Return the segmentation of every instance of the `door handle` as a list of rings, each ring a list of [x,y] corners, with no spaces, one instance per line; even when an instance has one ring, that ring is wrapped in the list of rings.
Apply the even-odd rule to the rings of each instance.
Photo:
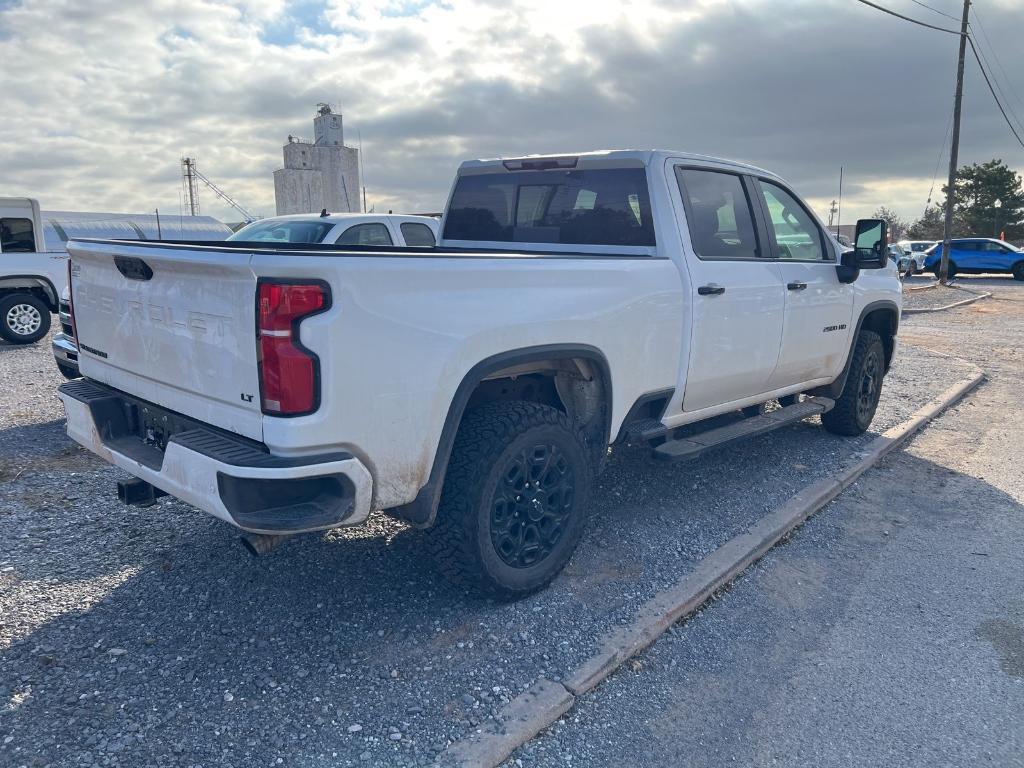
[[[714,283],[709,284],[698,287],[697,291],[699,295],[721,295],[726,291],[725,287]]]
[[[803,290],[807,288],[807,283],[800,281],[795,281],[787,284],[788,290],[794,291],[798,291]]]

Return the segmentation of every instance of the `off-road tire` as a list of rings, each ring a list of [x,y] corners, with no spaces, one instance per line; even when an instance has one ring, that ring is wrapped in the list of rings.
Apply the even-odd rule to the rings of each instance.
[[[58,369],[65,379],[72,380],[80,377],[81,375],[78,369],[65,363],[58,363],[56,364]]]
[[[14,293],[0,297],[0,337],[12,344],[26,344],[33,343],[46,336],[50,329],[51,323],[50,310],[42,299],[30,293]],[[12,317],[16,323],[21,317],[30,315],[36,319],[36,326],[28,333],[24,332],[24,326],[16,326],[11,324]],[[26,307],[30,312],[17,312],[18,307]]]
[[[565,414],[549,406],[523,401],[488,402],[464,415],[455,439],[434,526],[426,532],[428,545],[441,572],[458,585],[470,587],[500,599],[517,599],[542,589],[565,567],[582,535],[594,471],[591,450]],[[565,472],[559,473],[562,484],[551,497],[560,510],[568,510],[560,524],[548,525],[549,517],[543,520],[544,529],[557,532],[548,552],[534,563],[510,565],[491,532],[495,518],[509,520],[508,505],[517,463],[528,454],[536,463],[536,449],[545,448]],[[533,496],[534,501],[514,507],[512,528],[518,524],[524,542],[531,525],[539,532],[540,526],[524,517],[547,505]]]
[[[1024,281],[1024,261],[1021,261],[1014,264],[1011,269],[1011,273],[1014,279],[1018,281]]]
[[[821,415],[823,426],[831,433],[848,436],[860,435],[868,429],[876,411],[885,369],[885,350],[880,336],[874,331],[862,330],[857,339],[852,355],[849,372],[842,392],[833,409]]]

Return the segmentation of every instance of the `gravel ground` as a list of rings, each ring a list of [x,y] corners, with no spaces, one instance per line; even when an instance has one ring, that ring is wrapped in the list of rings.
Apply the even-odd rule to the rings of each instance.
[[[678,625],[647,652],[581,701],[571,713],[512,757],[509,766],[717,766],[729,763],[762,766],[1024,766],[1024,603],[1022,599],[1020,554],[1024,547],[1024,435],[1024,419],[1018,405],[1024,340],[1024,287],[1005,280],[971,279],[971,288],[996,291],[994,298],[945,313],[905,318],[902,339],[968,358],[987,370],[991,381],[948,412],[901,451],[870,472],[693,618]]]
[[[687,464],[654,463],[639,449],[617,451],[596,489],[589,531],[567,571],[547,591],[513,605],[494,604],[448,586],[424,560],[419,534],[381,515],[362,528],[294,539],[263,560],[251,560],[237,543],[232,529],[173,499],[143,510],[118,505],[113,485],[124,475],[74,446],[63,434],[62,411],[52,392],[61,381],[45,343],[30,347],[0,347],[0,583],[0,765],[299,765],[428,765],[446,744],[474,729],[541,675],[558,680],[594,650],[601,635],[630,616],[652,593],[678,579],[705,555],[805,485],[852,457],[875,435],[840,440],[809,421]],[[964,374],[945,358],[904,346],[885,387],[875,426],[879,432],[901,421]]]
[[[927,278],[909,278],[904,282],[903,303],[903,309],[927,309],[946,306],[959,301],[976,297],[977,293],[955,286],[947,286],[937,285],[933,279]],[[911,288],[923,287],[927,285],[934,285],[935,287],[922,290],[907,290]]]

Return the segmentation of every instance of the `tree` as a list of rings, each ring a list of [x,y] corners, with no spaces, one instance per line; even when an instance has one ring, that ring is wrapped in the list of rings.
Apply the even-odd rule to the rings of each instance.
[[[907,237],[914,240],[939,240],[943,238],[944,224],[944,209],[942,205],[937,204],[928,207],[923,216],[908,227],[907,232]]]
[[[895,242],[903,237],[907,229],[907,222],[892,210],[884,206],[880,206],[871,217],[873,218],[886,220],[888,227],[888,234],[890,242]]]
[[[953,235],[960,236],[991,237],[1004,230],[1008,239],[1015,240],[1024,238],[1024,194],[1020,175],[1009,168],[998,158],[979,165],[961,166],[956,175],[956,199],[953,217],[959,225]],[[1001,201],[1001,207],[996,208],[995,200]],[[943,187],[944,194],[948,194],[948,187]]]

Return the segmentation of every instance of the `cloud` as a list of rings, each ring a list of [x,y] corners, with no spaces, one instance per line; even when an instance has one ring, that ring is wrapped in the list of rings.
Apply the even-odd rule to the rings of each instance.
[[[252,211],[273,214],[272,171],[281,165],[281,146],[288,134],[309,136],[315,103],[329,101],[343,111],[348,143],[362,139],[369,198],[380,209],[439,210],[458,162],[464,158],[619,147],[663,147],[746,159],[785,175],[823,214],[838,191],[839,165],[845,167],[844,221],[884,204],[909,217],[919,216],[932,181],[950,113],[957,39],[907,24],[855,3],[781,0],[588,2],[537,0],[398,1],[284,0],[159,0],[126,8],[120,1],[0,0],[0,87],[5,95],[0,135],[3,194],[37,196],[48,209],[176,210],[180,199],[179,157],[197,156],[201,170]],[[961,158],[964,163],[1002,157],[1013,167],[1024,168],[1024,150],[1014,144],[974,66],[968,65]],[[1008,75],[1024,72],[1024,52],[1014,39],[1024,17],[1020,1],[986,6],[983,21]],[[203,211],[231,221],[236,215],[209,193],[202,195]],[[1008,88],[1007,98],[1023,116],[1024,106]],[[938,8],[955,10],[952,0],[933,0]],[[891,2],[911,15],[928,11]]]

